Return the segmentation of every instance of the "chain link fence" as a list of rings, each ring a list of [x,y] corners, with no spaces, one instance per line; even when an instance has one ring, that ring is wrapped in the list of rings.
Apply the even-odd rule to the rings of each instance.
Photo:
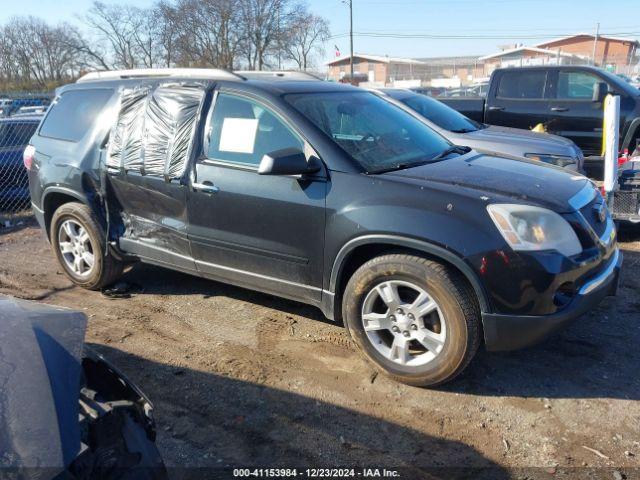
[[[31,215],[28,179],[28,175],[23,163],[23,153],[44,114],[52,96],[48,94],[28,92],[4,94],[0,92],[0,228],[10,227]]]

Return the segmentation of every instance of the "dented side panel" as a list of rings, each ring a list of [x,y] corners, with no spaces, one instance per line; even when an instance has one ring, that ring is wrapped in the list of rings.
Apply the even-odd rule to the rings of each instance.
[[[110,174],[108,178],[119,207],[118,216],[124,231],[119,239],[119,246],[123,251],[162,263],[190,270],[194,269],[186,228],[186,186],[181,181],[190,157],[194,135],[205,94],[205,85],[198,83],[172,83],[151,87],[126,89],[122,92],[120,114],[112,132],[107,163]]]
[[[184,268],[195,269],[194,263],[190,260],[191,254],[186,228],[187,215],[186,210],[186,186],[173,182],[166,182],[161,178],[136,174],[114,176],[110,178],[111,184],[122,209],[120,213],[125,229],[118,243],[122,250],[164,263],[178,265]]]

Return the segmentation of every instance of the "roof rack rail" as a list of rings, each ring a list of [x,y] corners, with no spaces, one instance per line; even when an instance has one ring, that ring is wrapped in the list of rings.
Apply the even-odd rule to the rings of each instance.
[[[323,79],[315,75],[305,71],[287,70],[272,71],[264,70],[241,70],[233,72],[248,79],[277,79],[279,78],[293,80],[320,81],[323,81]]]
[[[198,68],[149,68],[145,69],[133,69],[89,72],[78,79],[77,83],[106,80],[143,78],[166,77],[176,77],[202,79],[216,79],[239,80],[244,80],[243,77],[230,71],[222,69]]]

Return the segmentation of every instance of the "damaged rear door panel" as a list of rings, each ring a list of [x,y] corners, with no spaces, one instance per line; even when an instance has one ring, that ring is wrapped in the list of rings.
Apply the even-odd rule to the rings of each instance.
[[[112,130],[106,160],[108,177],[122,221],[119,243],[120,248],[126,252],[135,254],[144,259],[189,270],[195,270],[187,233],[187,207],[185,170],[192,151],[193,139],[206,93],[204,84],[194,83],[173,83],[154,86],[147,85],[126,89],[122,91],[119,117]]]

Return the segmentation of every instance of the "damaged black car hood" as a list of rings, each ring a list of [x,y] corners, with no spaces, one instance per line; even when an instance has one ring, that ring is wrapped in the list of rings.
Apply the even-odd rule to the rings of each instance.
[[[533,161],[508,159],[497,156],[484,155],[473,151],[467,154],[402,170],[388,172],[380,175],[389,179],[418,183],[437,183],[474,189],[480,195],[492,198],[499,197],[500,201],[513,200],[519,203],[530,203],[549,208],[559,213],[573,211],[569,201],[590,182],[586,177],[570,173],[557,167],[545,165]]]
[[[29,468],[48,469],[52,476],[65,469],[77,455],[80,445],[78,394],[82,369],[81,362],[87,318],[81,313],[61,308],[31,303],[0,296],[0,469],[18,469]]]

